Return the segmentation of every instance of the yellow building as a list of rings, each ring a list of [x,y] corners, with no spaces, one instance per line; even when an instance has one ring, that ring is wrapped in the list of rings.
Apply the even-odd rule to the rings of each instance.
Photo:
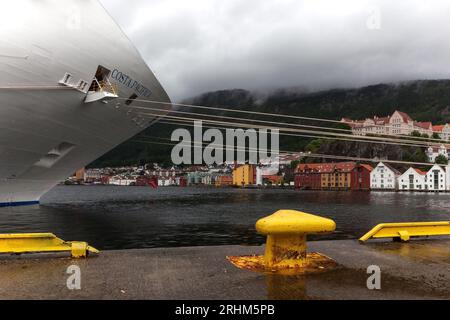
[[[351,175],[349,172],[343,172],[335,171],[337,172],[327,173],[323,173],[321,179],[321,185],[323,189],[350,189]]]
[[[86,172],[85,168],[82,168],[77,171],[76,170],[75,176],[75,180],[79,182],[84,181],[86,177]]]
[[[252,165],[243,165],[238,167],[233,170],[233,185],[236,186],[241,186],[254,185],[256,182],[256,166]]]
[[[331,163],[322,165],[321,178],[321,185],[322,189],[351,189],[351,173],[354,168],[356,164],[353,162],[343,162],[341,163]]]

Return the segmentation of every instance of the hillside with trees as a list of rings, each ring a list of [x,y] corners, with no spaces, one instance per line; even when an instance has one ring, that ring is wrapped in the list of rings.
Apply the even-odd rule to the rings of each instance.
[[[355,119],[363,119],[367,117],[391,115],[395,110],[406,112],[416,121],[430,121],[434,124],[443,124],[450,121],[450,80],[421,80],[395,84],[379,84],[356,89],[336,89],[310,93],[294,89],[282,89],[269,92],[252,92],[240,89],[211,92],[183,101],[187,104],[262,112],[339,120],[343,117]],[[311,151],[322,153],[355,156],[384,158],[423,162],[425,154],[423,149],[419,148],[318,139],[303,137],[281,136],[279,149],[293,151]],[[169,164],[171,147],[165,144],[176,127],[168,124],[156,124],[106,154],[96,161],[90,166],[117,166],[131,164],[156,162]],[[211,115],[226,116],[273,121],[286,122],[286,119],[281,118],[246,115],[213,110],[190,109],[182,108],[183,111],[199,113],[206,112]],[[299,120],[289,120],[289,122],[301,124],[339,127],[339,124],[321,123]]]

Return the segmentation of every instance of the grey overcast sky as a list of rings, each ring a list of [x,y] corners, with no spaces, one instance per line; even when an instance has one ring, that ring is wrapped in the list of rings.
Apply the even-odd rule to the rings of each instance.
[[[286,87],[301,87],[315,90],[336,87],[353,87],[383,82],[393,82],[406,80],[450,78],[450,1],[445,0],[221,0],[100,0],[131,39],[174,101],[193,96],[207,91],[236,88],[265,90]]]

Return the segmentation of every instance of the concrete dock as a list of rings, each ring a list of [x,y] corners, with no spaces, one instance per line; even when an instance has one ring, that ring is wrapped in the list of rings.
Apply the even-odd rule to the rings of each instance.
[[[0,256],[0,299],[7,299],[217,299],[234,300],[253,299],[257,300],[272,299],[450,299],[450,238],[439,239],[416,240],[409,243],[381,242],[376,241],[362,245],[355,240],[309,242],[309,251],[321,252],[336,260],[339,265],[336,269],[319,274],[299,276],[281,276],[257,273],[236,268],[225,257],[231,255],[263,254],[264,247],[231,246],[147,249],[116,251],[104,251],[97,256],[79,260],[57,255]],[[381,290],[368,290],[366,283],[368,277],[367,268],[370,264],[381,267]],[[80,266],[81,273],[81,290],[69,290],[66,284],[68,277],[67,268],[72,265]]]

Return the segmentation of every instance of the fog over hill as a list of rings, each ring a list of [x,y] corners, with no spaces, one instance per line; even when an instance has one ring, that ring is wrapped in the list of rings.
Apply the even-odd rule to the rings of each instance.
[[[450,80],[420,80],[393,84],[380,84],[354,89],[337,89],[315,92],[310,92],[297,88],[289,88],[270,91],[250,91],[239,89],[209,92],[186,100],[184,103],[197,105],[273,113],[340,120],[342,116],[357,119],[368,117],[390,115],[396,110],[407,112],[414,119],[420,121],[431,121],[435,124],[450,122]],[[169,163],[171,146],[138,142],[137,140],[167,142],[153,137],[170,138],[171,133],[176,127],[164,124],[156,124],[111,151],[92,164],[92,166],[119,165],[136,163],[163,162]],[[393,159],[419,160],[423,155],[414,150],[401,151],[392,147],[385,149],[367,144],[353,155],[366,156],[387,156]],[[296,137],[282,137],[280,149],[285,150],[303,151],[310,143],[312,139]],[[352,149],[358,149],[347,144],[341,147],[337,147],[337,142],[325,143],[322,147],[334,152],[345,151],[347,155],[352,155]],[[231,116],[226,112],[209,110],[209,114]],[[206,110],[190,109],[189,112],[204,112]],[[282,119],[266,119],[270,121],[287,121]],[[255,116],[244,116],[250,119],[256,119]],[[307,123],[295,120],[295,123]]]

